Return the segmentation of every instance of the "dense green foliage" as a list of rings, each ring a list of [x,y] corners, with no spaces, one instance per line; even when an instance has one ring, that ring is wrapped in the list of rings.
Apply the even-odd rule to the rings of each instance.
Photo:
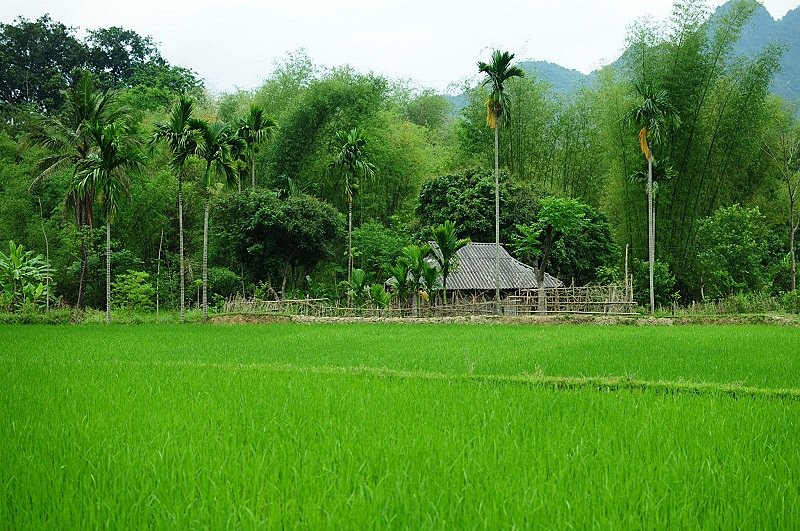
[[[494,242],[494,137],[485,120],[492,87],[466,86],[463,107],[454,114],[447,100],[431,91],[344,67],[322,69],[298,51],[275,66],[258,89],[208,96],[190,71],[165,63],[153,39],[121,28],[90,30],[83,41],[61,24],[46,17],[33,22],[21,19],[0,28],[2,122],[0,126],[0,241],[15,240],[38,254],[47,254],[54,271],[54,294],[59,304],[100,308],[108,301],[103,289],[104,235],[98,228],[111,220],[102,190],[78,184],[104,143],[90,134],[112,123],[134,143],[153,139],[138,173],[118,174],[131,202],[114,197],[117,208],[110,243],[110,282],[129,269],[149,274],[163,309],[178,309],[195,300],[196,290],[181,288],[200,279],[202,292],[211,289],[210,268],[225,268],[225,286],[210,295],[344,297],[348,267],[347,212],[352,207],[352,262],[378,285],[387,279],[405,247],[429,240],[431,228],[452,220],[459,235],[477,242]],[[648,260],[647,160],[640,154],[639,127],[624,119],[642,103],[636,87],[667,96],[675,117],[659,129],[661,142],[648,146],[653,153],[655,258],[665,268],[662,304],[749,294],[779,296],[794,289],[799,161],[796,149],[797,114],[769,92],[785,50],[766,44],[738,58],[745,29],[764,9],[750,0],[737,0],[708,21],[709,9],[703,0],[677,1],[668,24],[636,24],[631,30],[628,49],[618,62],[597,72],[594,81],[568,94],[542,80],[533,68],[503,80],[504,125],[499,129],[500,241],[519,258],[535,266],[536,256],[514,244],[526,238],[518,227],[537,227],[542,197],[575,199],[583,205],[586,223],[553,243],[546,268],[568,285],[620,279],[625,247],[636,260]],[[713,226],[716,213],[737,204],[763,213],[750,228],[759,248],[752,265],[713,249],[734,236],[735,224]],[[359,130],[375,178],[348,177],[342,166],[332,167],[344,144],[336,133]],[[758,275],[744,280],[736,267]],[[431,292],[440,287],[430,271]],[[636,281],[636,300],[646,301]]]
[[[786,327],[596,327],[442,326],[378,325],[277,325],[266,327],[160,327],[8,327],[3,331],[7,347],[0,358],[0,429],[4,467],[0,468],[0,519],[13,527],[73,527],[115,522],[128,527],[322,526],[398,527],[544,526],[554,521],[585,528],[596,524],[612,527],[789,526],[797,520],[799,450],[795,441],[798,335]]]

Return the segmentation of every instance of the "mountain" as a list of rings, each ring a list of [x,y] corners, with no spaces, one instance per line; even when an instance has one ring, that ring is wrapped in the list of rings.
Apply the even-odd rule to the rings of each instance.
[[[762,4],[756,10],[744,29],[741,37],[734,49],[734,54],[738,56],[753,57],[760,53],[771,42],[783,43],[787,48],[781,60],[782,71],[775,76],[772,86],[774,92],[800,105],[800,7],[793,9],[780,19],[776,21]],[[517,64],[527,73],[549,83],[556,94],[568,95],[585,86],[591,86],[597,76],[597,72],[586,74],[546,61],[524,61]],[[453,106],[456,112],[466,105],[467,99],[464,94],[453,96],[446,96]],[[711,16],[709,20],[711,24],[731,8],[732,1],[718,8]],[[618,64],[621,58],[615,61],[612,65]]]
[[[772,91],[800,105],[800,7],[793,9],[780,19],[776,21],[764,6],[760,4],[744,29],[741,37],[734,48],[734,55],[752,58],[758,55],[769,43],[777,43],[785,45],[786,49],[781,60],[782,71],[775,75],[772,85]],[[732,1],[717,9],[710,19],[711,24],[730,9]]]

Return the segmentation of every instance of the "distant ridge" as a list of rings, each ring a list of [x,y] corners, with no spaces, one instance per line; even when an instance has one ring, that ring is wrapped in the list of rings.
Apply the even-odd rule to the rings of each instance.
[[[791,10],[779,20],[775,20],[764,6],[760,5],[751,17],[734,49],[734,54],[738,56],[755,57],[771,42],[784,43],[787,47],[781,61],[782,70],[773,78],[772,91],[795,103],[800,107],[800,7]],[[526,73],[550,84],[554,93],[558,95],[569,95],[583,87],[592,86],[597,76],[597,71],[587,74],[546,61],[536,61],[530,60],[517,63]],[[453,96],[446,96],[457,112],[467,104],[467,97],[463,94]],[[717,8],[710,18],[711,24],[731,8],[733,2],[731,1]],[[617,64],[621,59],[617,59],[612,65]]]

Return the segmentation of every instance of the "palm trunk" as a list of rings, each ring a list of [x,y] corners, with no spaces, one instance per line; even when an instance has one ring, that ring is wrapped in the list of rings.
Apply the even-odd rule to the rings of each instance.
[[[206,187],[204,205],[204,222],[203,245],[202,283],[202,317],[203,321],[207,321],[208,317],[207,296],[208,255],[208,237],[209,217],[210,191],[207,185]]]
[[[110,222],[107,214],[106,219],[106,323],[111,324],[111,284],[110,280],[111,274],[111,253]]]
[[[255,154],[251,152],[251,176],[252,184],[251,182],[252,190],[256,188],[255,167]]]
[[[495,298],[496,304],[495,313],[500,314],[500,243],[499,220],[500,211],[499,202],[499,123],[495,123],[494,139],[495,143],[495,222],[495,234],[496,238],[495,257],[495,280],[496,294]]]
[[[348,196],[348,275],[347,280],[350,285],[351,280],[353,264],[352,241],[352,196]]]
[[[184,249],[183,215],[183,204],[182,181],[182,177],[179,175],[178,201],[179,213],[179,247],[180,257],[179,261],[180,277],[180,322],[185,323],[185,294]]]
[[[654,278],[655,242],[653,200],[652,162],[652,152],[648,158],[648,182],[647,186],[648,202],[648,243],[649,265],[649,289],[651,313],[655,313]]]
[[[76,304],[78,308],[83,309],[85,305],[84,301],[87,282],[88,256],[88,247],[85,227],[79,227],[79,231],[81,236],[81,262],[79,282],[78,293]]]

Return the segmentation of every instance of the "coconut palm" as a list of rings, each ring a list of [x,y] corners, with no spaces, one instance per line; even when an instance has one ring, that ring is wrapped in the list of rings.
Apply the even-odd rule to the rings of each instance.
[[[252,104],[247,115],[239,120],[237,134],[245,141],[247,152],[247,157],[251,172],[251,184],[252,188],[256,188],[255,169],[255,160],[259,145],[265,140],[270,139],[275,130],[276,126],[275,121],[267,117],[263,109],[256,104]]]
[[[171,168],[178,180],[178,211],[179,230],[180,306],[180,321],[185,322],[185,278],[183,216],[183,168],[187,160],[196,150],[195,132],[190,126],[194,105],[192,100],[183,95],[172,110],[169,121],[155,123],[154,132],[150,140],[151,152],[156,144],[162,142],[166,143],[171,154]]]
[[[91,128],[94,147],[91,153],[79,164],[74,188],[81,197],[90,192],[95,193],[104,208],[106,227],[106,322],[111,323],[111,225],[117,215],[119,201],[129,196],[129,184],[128,173],[137,169],[144,159],[139,147],[126,123],[121,121],[116,121],[108,124]]]
[[[648,248],[649,270],[649,289],[651,313],[655,312],[654,273],[655,251],[655,215],[653,201],[653,147],[662,145],[664,138],[664,131],[668,126],[676,127],[680,126],[680,119],[665,90],[655,90],[651,85],[644,83],[636,83],[634,87],[640,99],[640,105],[629,112],[625,119],[630,123],[634,123],[641,128],[638,135],[641,150],[648,164],[647,190],[648,204]]]
[[[470,243],[470,239],[458,239],[453,221],[447,220],[444,224],[433,228],[432,233],[433,240],[436,244],[437,248],[433,250],[433,257],[441,270],[443,301],[446,306],[447,303],[447,280],[452,270],[457,266],[456,259],[458,250]]]
[[[500,253],[499,208],[499,126],[507,124],[510,118],[510,104],[508,96],[505,92],[505,83],[515,77],[524,77],[524,72],[519,68],[510,64],[515,55],[508,52],[502,52],[495,50],[492,55],[492,60],[490,64],[482,62],[478,63],[479,72],[486,75],[483,85],[491,87],[491,92],[486,101],[487,125],[494,130],[495,156],[495,231],[496,239],[495,262],[496,305],[498,312],[500,303],[500,278],[499,267]]]
[[[208,240],[210,197],[214,176],[222,177],[228,186],[233,186],[237,183],[236,161],[234,153],[243,149],[243,141],[225,124],[221,122],[209,123],[203,120],[191,119],[190,126],[197,134],[195,155],[205,161],[205,170],[203,183],[204,189],[204,231],[203,235],[202,294],[202,315],[204,322],[208,317],[207,297],[208,271]]]
[[[93,76],[88,72],[83,74],[76,86],[68,91],[66,96],[66,108],[63,118],[45,118],[36,124],[28,139],[31,144],[45,147],[50,154],[39,161],[38,168],[39,174],[34,181],[33,186],[39,183],[53,172],[66,166],[72,166],[74,178],[77,174],[79,165],[86,160],[95,144],[91,129],[103,126],[117,119],[123,114],[124,110],[115,105],[115,93],[107,91],[100,92],[95,89]],[[77,301],[77,306],[82,308],[87,278],[88,250],[84,229],[93,229],[94,190],[87,189],[80,193],[72,186],[67,192],[65,199],[65,207],[73,213],[78,230],[82,234],[81,243],[81,268]],[[73,184],[78,180],[73,178]]]
[[[336,137],[338,149],[333,160],[329,165],[330,170],[338,171],[343,179],[344,189],[348,203],[348,284],[351,279],[353,267],[352,232],[352,215],[353,195],[358,188],[361,180],[374,178],[376,170],[375,166],[367,160],[369,156],[365,150],[366,141],[361,131],[356,127],[347,132],[343,131],[337,132]]]

